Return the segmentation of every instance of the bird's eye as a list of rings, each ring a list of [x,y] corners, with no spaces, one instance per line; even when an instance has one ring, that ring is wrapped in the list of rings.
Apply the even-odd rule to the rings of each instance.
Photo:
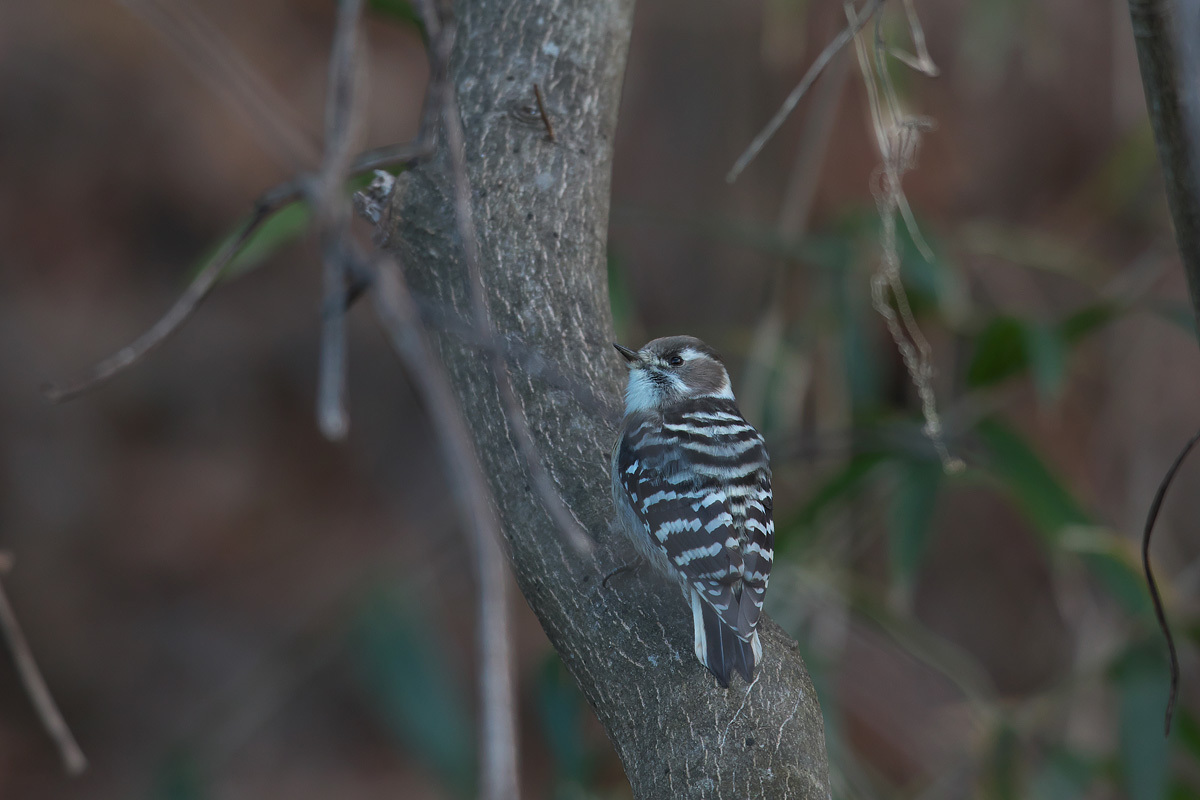
[[[684,363],[684,359],[678,354],[675,354],[670,356],[667,360],[669,365],[674,367],[678,367]]]

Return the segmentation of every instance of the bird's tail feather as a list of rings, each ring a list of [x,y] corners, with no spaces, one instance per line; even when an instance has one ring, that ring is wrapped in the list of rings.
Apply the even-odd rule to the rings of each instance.
[[[757,631],[752,632],[750,639],[743,639],[727,624],[722,620],[718,612],[710,605],[702,600],[698,591],[693,588],[690,592],[694,626],[694,643],[696,656],[713,674],[722,687],[728,688],[732,674],[735,670],[749,683],[752,679],[755,667],[762,657],[762,652]]]

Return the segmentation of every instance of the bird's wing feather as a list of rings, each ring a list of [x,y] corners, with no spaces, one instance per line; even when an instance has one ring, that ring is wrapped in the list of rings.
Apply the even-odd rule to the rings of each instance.
[[[652,419],[629,427],[623,438],[617,461],[620,481],[635,513],[645,527],[652,544],[664,552],[670,564],[689,583],[697,589],[702,599],[716,610],[724,623],[743,636],[751,636],[758,614],[744,614],[735,587],[744,577],[745,567],[741,545],[730,508],[730,501],[716,476],[697,471],[692,460],[697,454],[684,445],[684,435]]]
[[[753,630],[757,625],[761,612],[773,559],[774,530],[773,519],[773,501],[769,469],[758,472],[758,484],[752,487],[746,499],[745,526],[746,540],[743,549],[744,570],[742,595],[739,602],[738,630]]]

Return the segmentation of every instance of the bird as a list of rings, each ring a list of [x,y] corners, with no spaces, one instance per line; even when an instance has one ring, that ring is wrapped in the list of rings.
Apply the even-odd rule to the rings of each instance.
[[[611,456],[612,490],[618,525],[653,569],[680,586],[692,612],[695,655],[726,689],[735,670],[749,684],[763,654],[758,628],[773,558],[773,500],[769,459],[762,435],[746,421],[737,406],[726,367],[716,351],[692,335],[653,339],[638,351],[613,343],[629,367],[623,422]]]

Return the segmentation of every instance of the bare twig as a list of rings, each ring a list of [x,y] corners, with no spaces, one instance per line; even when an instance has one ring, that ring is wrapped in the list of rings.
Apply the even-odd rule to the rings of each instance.
[[[877,26],[874,66],[862,36],[855,36],[855,47],[867,95],[872,124],[882,164],[873,177],[873,187],[882,226],[880,266],[871,280],[872,305],[884,320],[920,398],[925,432],[934,446],[947,473],[962,471],[965,463],[950,454],[946,444],[932,383],[935,370],[932,361],[932,349],[916,322],[902,281],[896,224],[897,213],[905,221],[913,240],[927,258],[933,258],[913,219],[902,186],[903,175],[915,166],[921,134],[933,125],[927,118],[906,116],[900,108],[895,91],[882,59],[885,49]],[[848,1],[844,7],[851,28],[860,22]]]
[[[481,713],[481,797],[485,800],[515,800],[519,797],[519,768],[513,667],[508,632],[508,611],[505,579],[507,562],[500,548],[501,533],[489,506],[486,527],[480,518],[472,528],[475,539],[479,585],[479,624]],[[475,328],[487,341],[497,338],[487,315],[479,264],[479,248],[474,226],[465,163],[463,134],[453,83],[448,78],[442,82],[440,115],[454,177],[456,220],[459,228],[468,270]],[[430,39],[429,53],[436,71],[447,76],[456,33],[452,23],[443,24],[431,0],[420,0],[417,4]],[[443,405],[441,416],[454,418],[441,421],[445,446],[454,446],[465,452],[469,445],[473,472],[482,484],[469,490],[475,503],[479,497],[489,497],[460,408],[456,399]],[[503,360],[493,352],[491,363],[513,429],[518,430],[525,417],[512,406],[515,400]],[[532,459],[525,455],[540,490],[544,489],[538,481],[539,463],[535,452]],[[454,392],[448,379],[439,370],[439,394]],[[375,293],[378,298],[390,290],[396,296],[397,280],[389,286],[380,286]],[[417,314],[409,298],[410,314]],[[387,281],[385,270],[378,279]],[[521,431],[529,438],[527,427]]]
[[[1143,533],[1141,553],[1143,568],[1158,623],[1167,645],[1169,654],[1170,684],[1168,700],[1165,712],[1164,735],[1169,735],[1176,703],[1180,676],[1179,660],[1173,636],[1166,618],[1162,598],[1152,571],[1150,556],[1151,535],[1167,491],[1175,476],[1185,459],[1200,439],[1200,429],[1189,440],[1180,452],[1162,480],[1151,503]]]
[[[885,0],[868,0],[862,11],[855,16],[855,20],[839,33],[816,58],[799,83],[788,96],[777,112],[741,155],[726,176],[727,182],[733,183],[777,131],[834,56],[853,39],[858,32],[882,5]]]
[[[796,247],[806,229],[820,174],[820,166],[834,127],[835,108],[842,95],[849,71],[849,60],[841,52],[832,59],[816,89],[797,148],[775,231],[785,247]],[[780,258],[775,260],[769,307],[754,329],[740,392],[744,408],[761,409],[765,415],[768,411],[768,394],[787,330],[784,313],[791,273],[788,267],[794,259]],[[772,392],[770,409],[776,411],[780,420],[798,420],[807,395],[801,381],[780,381],[778,391]],[[799,362],[792,356],[790,372],[804,372],[795,368]]]
[[[313,190],[313,202],[320,225],[324,265],[323,278],[322,327],[318,374],[317,410],[318,425],[324,435],[331,440],[341,440],[348,434],[349,420],[345,406],[347,371],[345,319],[349,288],[345,242],[349,229],[349,204],[341,189],[350,168],[351,146],[361,121],[360,88],[364,61],[361,55],[358,35],[363,5],[361,0],[344,0],[339,3],[332,51],[329,64],[329,82],[326,101],[326,135],[324,160]]]
[[[362,115],[362,97],[361,88],[364,81],[364,61],[359,33],[364,0],[339,0],[333,44],[330,59],[325,114],[325,149],[321,178],[321,188],[325,203],[331,204],[341,197],[341,185],[350,167],[353,141],[361,131]]]
[[[294,198],[272,196],[270,192],[257,203],[254,211],[235,234],[229,238],[164,316],[131,344],[96,365],[83,377],[65,385],[50,384],[43,387],[44,394],[54,403],[63,402],[104,383],[136,363],[178,329],[191,315],[211,290],[230,261],[259,226],[273,213]]]
[[[252,212],[206,265],[168,312],[153,326],[129,345],[96,365],[85,376],[65,385],[48,384],[42,388],[44,393],[51,402],[64,402],[102,385],[123,371],[133,366],[182,326],[214,287],[229,263],[263,223],[279,210],[302,197],[307,177],[301,176],[281,183],[264,192],[256,202]],[[431,143],[419,141],[411,144],[378,148],[362,153],[352,162],[349,172],[354,175],[384,166],[408,167],[428,157],[432,150]]]
[[[899,211],[912,240],[923,258],[930,262],[934,261],[934,254],[917,225],[901,181],[902,174],[915,166],[922,132],[934,129],[934,121],[928,117],[912,117],[904,113],[900,106],[897,93],[884,57],[890,52],[883,39],[881,19],[877,17],[875,27],[875,72],[882,87],[882,96],[888,108],[887,122],[883,124],[876,92],[872,86],[871,93],[877,136],[882,132],[884,137],[878,141],[887,141],[888,149],[883,154],[885,161],[890,158],[895,159],[899,171],[895,177],[887,176],[889,186],[884,188],[892,194],[891,200]],[[929,58],[928,53],[923,51],[919,65],[914,68],[931,75],[938,75],[938,69]],[[910,27],[914,40],[920,38],[923,44],[923,34],[916,34],[921,25],[911,5],[907,5]]]
[[[482,796],[486,800],[515,800],[519,797],[516,742],[516,714],[509,632],[506,559],[500,545],[502,535],[491,507],[491,496],[452,385],[426,338],[415,302],[394,265],[384,263],[374,268],[374,288],[371,293],[376,314],[391,343],[411,375],[437,431],[437,439],[450,481],[474,547],[479,584],[478,621],[480,649],[481,732],[482,744],[481,766]]]
[[[60,712],[41,674],[6,593],[0,584],[0,632],[10,648],[19,677],[34,706],[42,725],[55,742],[66,770],[71,775],[78,775],[86,769],[87,761]]]
[[[549,141],[554,142],[555,138],[554,130],[546,110],[542,94],[539,85],[535,83],[533,88],[539,114],[546,129]]]
[[[255,203],[254,209],[195,278],[169,311],[156,323],[129,345],[96,365],[83,377],[64,385],[50,384],[43,387],[44,394],[53,402],[65,402],[89,390],[97,388],[138,362],[184,324],[216,285],[229,263],[257,230],[276,212],[312,191],[312,177],[301,175],[280,183],[264,192]],[[422,134],[415,143],[377,148],[359,154],[341,174],[347,173],[354,175],[387,166],[408,167],[428,157],[433,151],[433,136],[423,127]],[[345,144],[350,143],[350,137],[345,136]],[[340,188],[340,182],[332,183]]]
[[[345,317],[348,300],[348,281],[344,262],[343,241],[348,229],[348,217],[343,213],[332,220],[322,235],[323,275],[323,299],[321,309],[321,335],[318,366],[317,412],[318,426],[324,436],[331,441],[340,441],[347,436],[349,429],[349,417],[345,406],[347,373]]]
[[[122,0],[123,5],[149,25],[171,44],[179,56],[208,87],[245,120],[265,150],[272,153],[280,152],[285,165],[292,168],[311,165],[317,161],[319,151],[312,137],[305,133],[288,105],[220,32],[189,3],[175,0]]]
[[[911,68],[930,77],[936,77],[940,74],[940,70],[932,60],[927,49],[924,32],[912,0],[904,0],[904,7],[913,43],[915,54],[910,54],[897,48],[888,48],[888,53]]]
[[[365,152],[356,157],[349,170],[350,175],[356,175],[385,167],[400,166],[410,166],[429,157],[434,152],[434,144],[432,140],[424,138],[422,133],[415,142],[403,145],[392,145],[373,149]]]

